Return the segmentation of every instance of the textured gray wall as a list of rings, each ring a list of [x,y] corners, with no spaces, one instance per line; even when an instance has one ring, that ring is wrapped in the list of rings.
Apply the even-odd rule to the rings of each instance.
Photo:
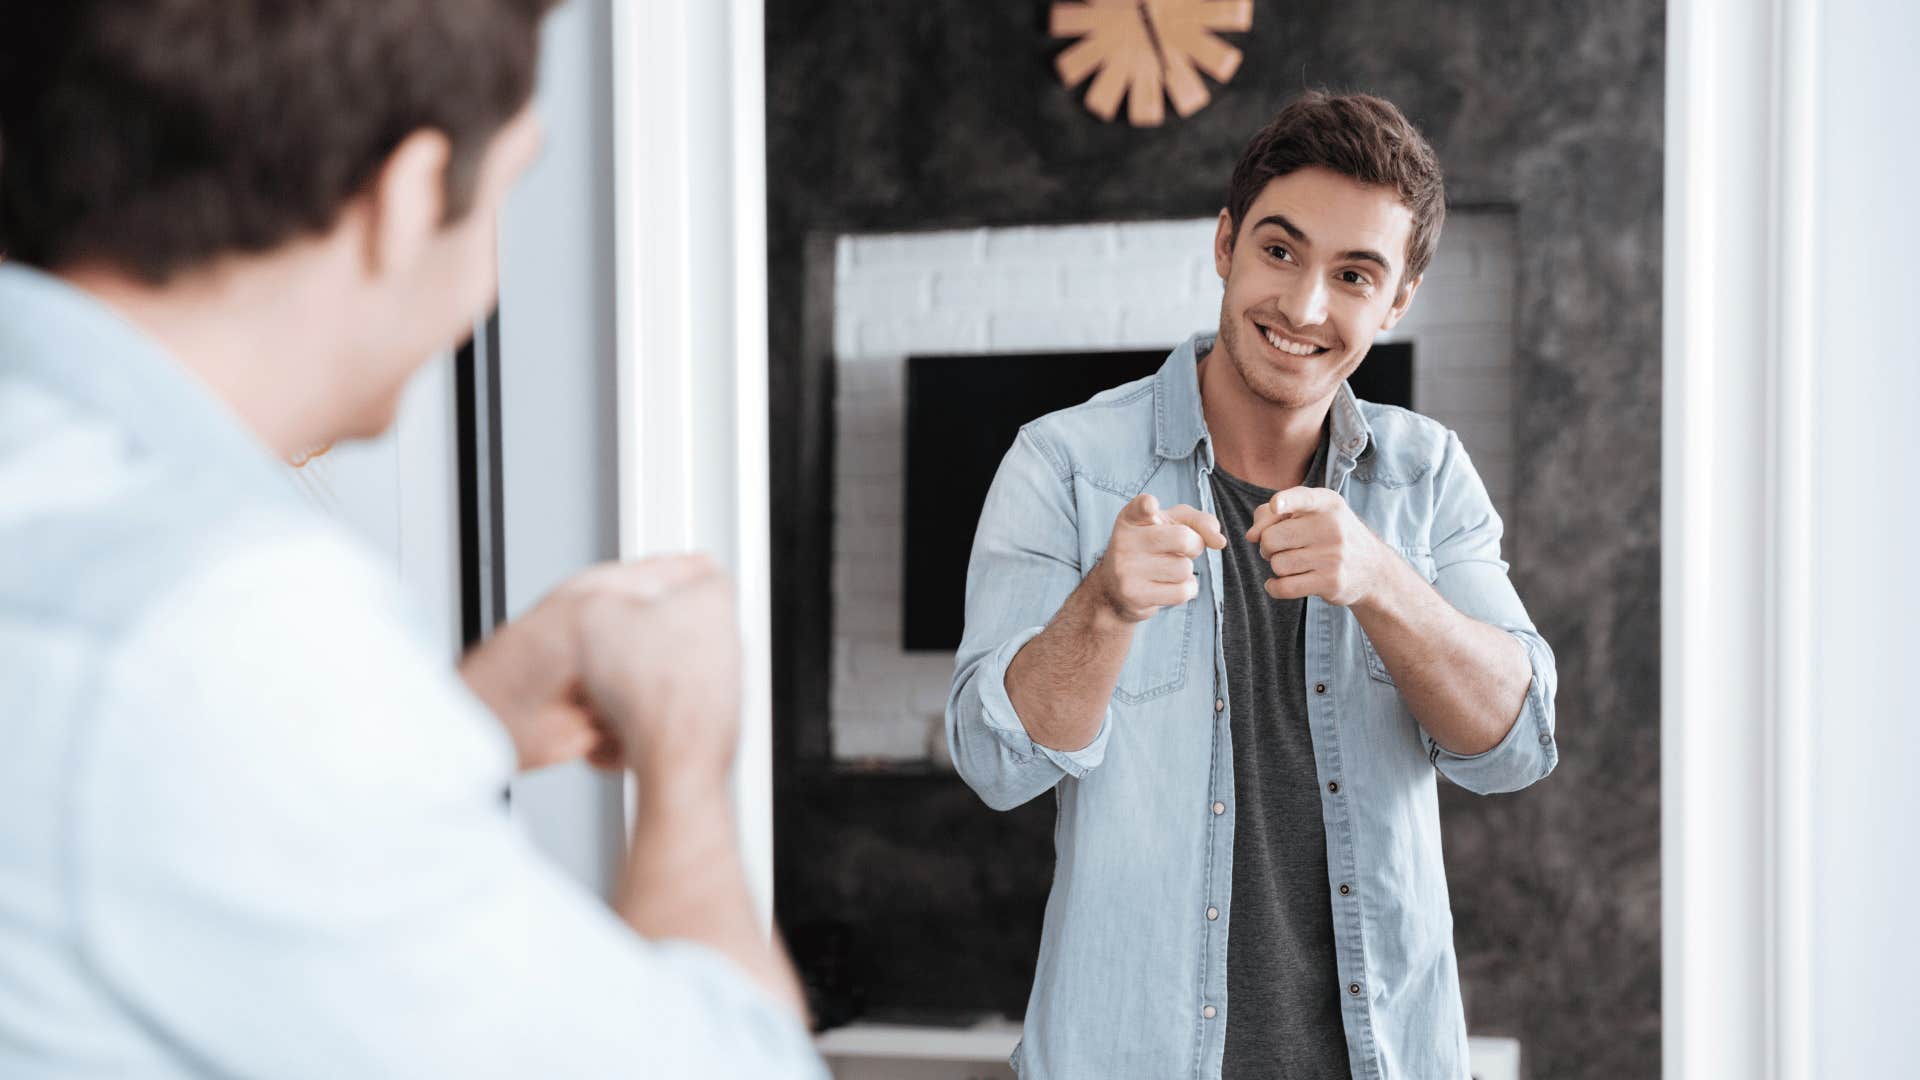
[[[1511,206],[1519,223],[1517,500],[1508,515],[1527,543],[1515,581],[1560,658],[1561,767],[1546,783],[1518,796],[1480,800],[1446,788],[1442,802],[1460,958],[1471,1028],[1523,1038],[1531,1077],[1611,1079],[1657,1075],[1659,1065],[1658,696],[1660,285],[1664,6],[1656,0],[1544,5],[1507,0],[1471,5],[1409,0],[1258,2],[1243,71],[1200,115],[1153,131],[1098,123],[1051,76],[1044,2],[767,0],[776,606],[779,908],[786,922],[846,921],[874,960],[854,960],[871,998],[909,1005],[958,987],[1000,1001],[1025,977],[1046,879],[989,862],[1016,847],[1011,866],[1029,866],[1048,841],[1045,804],[1000,821],[964,812],[949,780],[852,780],[826,769],[826,598],[832,374],[817,315],[820,238],[844,231],[1188,216],[1215,212],[1237,149],[1288,95],[1308,85],[1370,90],[1395,100],[1433,140],[1447,169],[1453,203]]]

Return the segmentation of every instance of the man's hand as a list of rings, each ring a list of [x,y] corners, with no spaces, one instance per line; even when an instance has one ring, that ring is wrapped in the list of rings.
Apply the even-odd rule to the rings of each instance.
[[[719,783],[730,766],[738,731],[740,658],[731,587],[709,558],[696,556],[672,556],[597,566],[563,583],[527,614],[504,625],[462,661],[461,674],[475,694],[497,715],[513,739],[522,769],[535,769],[581,757],[604,769],[623,766],[682,779]],[[673,746],[671,769],[660,760],[665,745]]]
[[[708,556],[687,554],[597,567],[566,585],[580,593],[579,632],[581,697],[623,747],[623,762],[638,775],[642,799],[688,791],[723,788],[737,749],[740,725],[742,656],[732,583]]]
[[[462,659],[458,671],[476,697],[499,719],[515,746],[520,771],[530,771],[584,757],[603,769],[621,765],[620,747],[580,697],[574,604],[556,592],[520,618],[504,624]]]
[[[1198,584],[1193,565],[1206,548],[1222,550],[1226,542],[1216,517],[1184,504],[1162,510],[1153,494],[1141,494],[1125,506],[1114,523],[1106,553],[1095,569],[1103,602],[1112,613],[1127,623],[1145,622],[1162,608],[1184,604],[1197,594]]]
[[[1298,487],[1276,493],[1269,501],[1256,509],[1254,522],[1244,539],[1258,543],[1262,556],[1268,559],[1274,577],[1265,583],[1265,590],[1276,599],[1296,599],[1314,595],[1336,605],[1350,607],[1364,603],[1386,585],[1399,557],[1356,516],[1340,494],[1327,488]]]
[[[597,566],[565,582],[524,617],[503,627],[462,665],[462,674],[507,725],[526,764],[546,764],[585,752],[602,764],[623,764],[636,774],[637,795],[630,848],[614,905],[628,924],[645,938],[692,940],[725,955],[806,1024],[803,991],[789,960],[765,937],[740,855],[727,781],[740,733],[742,660],[732,584],[709,557],[687,554]]]

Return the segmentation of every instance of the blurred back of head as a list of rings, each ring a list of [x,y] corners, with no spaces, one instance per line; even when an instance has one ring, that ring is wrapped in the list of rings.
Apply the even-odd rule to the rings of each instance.
[[[156,285],[223,255],[269,252],[294,239],[326,233],[404,138],[421,128],[440,131],[451,143],[445,206],[449,222],[467,213],[488,140],[529,100],[535,73],[540,20],[558,0],[64,0],[13,5],[0,44],[0,251],[12,260],[52,271],[79,264],[106,264]]]

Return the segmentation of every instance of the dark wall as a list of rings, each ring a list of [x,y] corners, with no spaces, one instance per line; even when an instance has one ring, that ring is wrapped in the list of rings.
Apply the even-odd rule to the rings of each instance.
[[[1560,769],[1542,785],[1515,796],[1479,799],[1443,785],[1443,813],[1460,960],[1471,1029],[1523,1038],[1531,1077],[1597,1078],[1656,1076],[1659,1065],[1658,699],[1660,284],[1664,5],[1656,0],[1604,4],[1259,1],[1242,71],[1204,112],[1153,131],[1099,123],[1053,79],[1044,2],[767,0],[767,53],[776,623],[778,908],[787,924],[836,920],[863,927],[859,963],[876,996],[905,1004],[930,981],[957,980],[994,1002],[1024,989],[1045,886],[1051,812],[1046,803],[997,817],[950,778],[849,779],[826,768],[832,369],[821,308],[825,240],[838,232],[1211,215],[1240,146],[1288,95],[1308,85],[1374,91],[1397,101],[1438,147],[1453,204],[1511,206],[1518,222],[1516,504],[1503,509],[1527,548],[1514,579],[1560,659]]]

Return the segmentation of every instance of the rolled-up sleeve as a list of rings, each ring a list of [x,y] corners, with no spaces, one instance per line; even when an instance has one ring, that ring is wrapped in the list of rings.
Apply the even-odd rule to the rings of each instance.
[[[1005,811],[1049,790],[1065,776],[1082,777],[1102,761],[1113,716],[1109,708],[1094,739],[1085,747],[1066,751],[1043,746],[1031,740],[1006,691],[1006,672],[1013,658],[1047,623],[1083,578],[1069,472],[1032,432],[1024,428],[1003,460],[987,496],[976,531],[967,577],[964,633],[946,711],[947,739],[957,771],[988,805]]]
[[[1504,527],[1477,473],[1455,435],[1450,432],[1435,481],[1436,498],[1434,531],[1435,587],[1461,613],[1509,633],[1524,647],[1532,675],[1517,717],[1503,739],[1491,749],[1475,755],[1458,755],[1440,746],[1423,729],[1422,738],[1434,766],[1452,782],[1480,794],[1517,791],[1548,775],[1558,762],[1554,704],[1558,678],[1552,649],[1534,626],[1508,576],[1508,566],[1499,553]]]

